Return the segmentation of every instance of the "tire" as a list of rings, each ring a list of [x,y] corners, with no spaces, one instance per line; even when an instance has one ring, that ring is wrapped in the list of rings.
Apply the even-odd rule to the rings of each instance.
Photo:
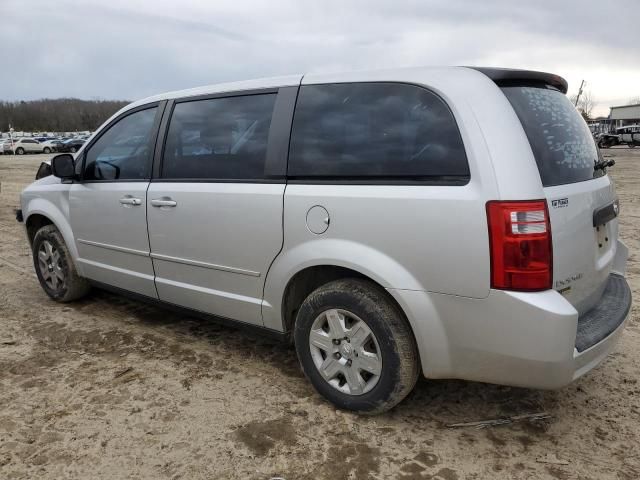
[[[32,250],[34,266],[40,284],[49,297],[58,302],[69,302],[85,296],[90,291],[90,285],[87,280],[78,275],[67,247],[58,229],[53,225],[46,225],[37,231],[32,244]]]
[[[314,291],[304,300],[297,314],[294,331],[294,337],[297,354],[304,373],[319,393],[339,408],[366,414],[378,414],[391,409],[405,398],[415,386],[419,373],[419,358],[416,343],[409,325],[403,314],[384,290],[371,282],[359,279],[343,279],[328,283]],[[319,373],[322,366],[325,374]]]
[[[636,145],[633,143],[629,143],[628,146],[630,148],[635,148]]]
[[[23,155],[25,152],[23,148],[21,147],[20,147],[16,149],[15,154],[18,155]]]
[[[51,153],[51,149],[49,147],[45,147],[43,150],[43,153],[47,154]]]
[[[77,150],[76,147],[71,147],[70,150],[71,153],[76,153]]]

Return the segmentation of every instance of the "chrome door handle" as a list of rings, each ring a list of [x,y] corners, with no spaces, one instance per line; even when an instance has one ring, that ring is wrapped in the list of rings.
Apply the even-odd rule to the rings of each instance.
[[[124,205],[135,205],[137,206],[142,204],[142,202],[140,198],[131,197],[129,196],[125,196],[119,200],[120,203]]]
[[[165,198],[156,199],[152,199],[150,203],[151,203],[152,206],[157,207],[175,207],[177,204],[177,202],[169,198],[163,197]]]

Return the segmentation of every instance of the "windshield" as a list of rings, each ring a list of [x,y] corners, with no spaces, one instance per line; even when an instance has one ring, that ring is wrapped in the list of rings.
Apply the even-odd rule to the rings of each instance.
[[[602,170],[594,170],[595,163],[599,158],[597,147],[586,122],[564,94],[552,88],[525,86],[506,86],[501,89],[510,102],[521,122],[527,136],[537,163],[542,182],[545,187],[579,182],[589,180],[604,174]]]

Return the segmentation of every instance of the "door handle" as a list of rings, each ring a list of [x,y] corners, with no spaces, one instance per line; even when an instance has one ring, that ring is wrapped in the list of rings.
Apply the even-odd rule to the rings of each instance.
[[[129,196],[125,196],[119,200],[120,203],[124,205],[134,205],[138,206],[142,204],[141,198],[137,198]]]
[[[175,207],[177,204],[177,202],[167,197],[162,197],[164,198],[156,199],[152,199],[151,202],[150,202],[152,206],[157,207]]]

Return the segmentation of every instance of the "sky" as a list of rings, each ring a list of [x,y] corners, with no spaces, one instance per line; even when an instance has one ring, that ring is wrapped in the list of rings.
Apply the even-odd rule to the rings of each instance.
[[[136,100],[160,92],[229,81],[298,73],[441,65],[473,65],[531,69],[553,72],[569,80],[569,95],[576,92],[583,78],[596,102],[595,115],[608,115],[608,106],[624,104],[640,95],[640,3],[636,0],[483,0],[311,0],[171,0],[0,0],[0,50],[3,61],[0,67],[0,100],[17,100],[65,97]]]

